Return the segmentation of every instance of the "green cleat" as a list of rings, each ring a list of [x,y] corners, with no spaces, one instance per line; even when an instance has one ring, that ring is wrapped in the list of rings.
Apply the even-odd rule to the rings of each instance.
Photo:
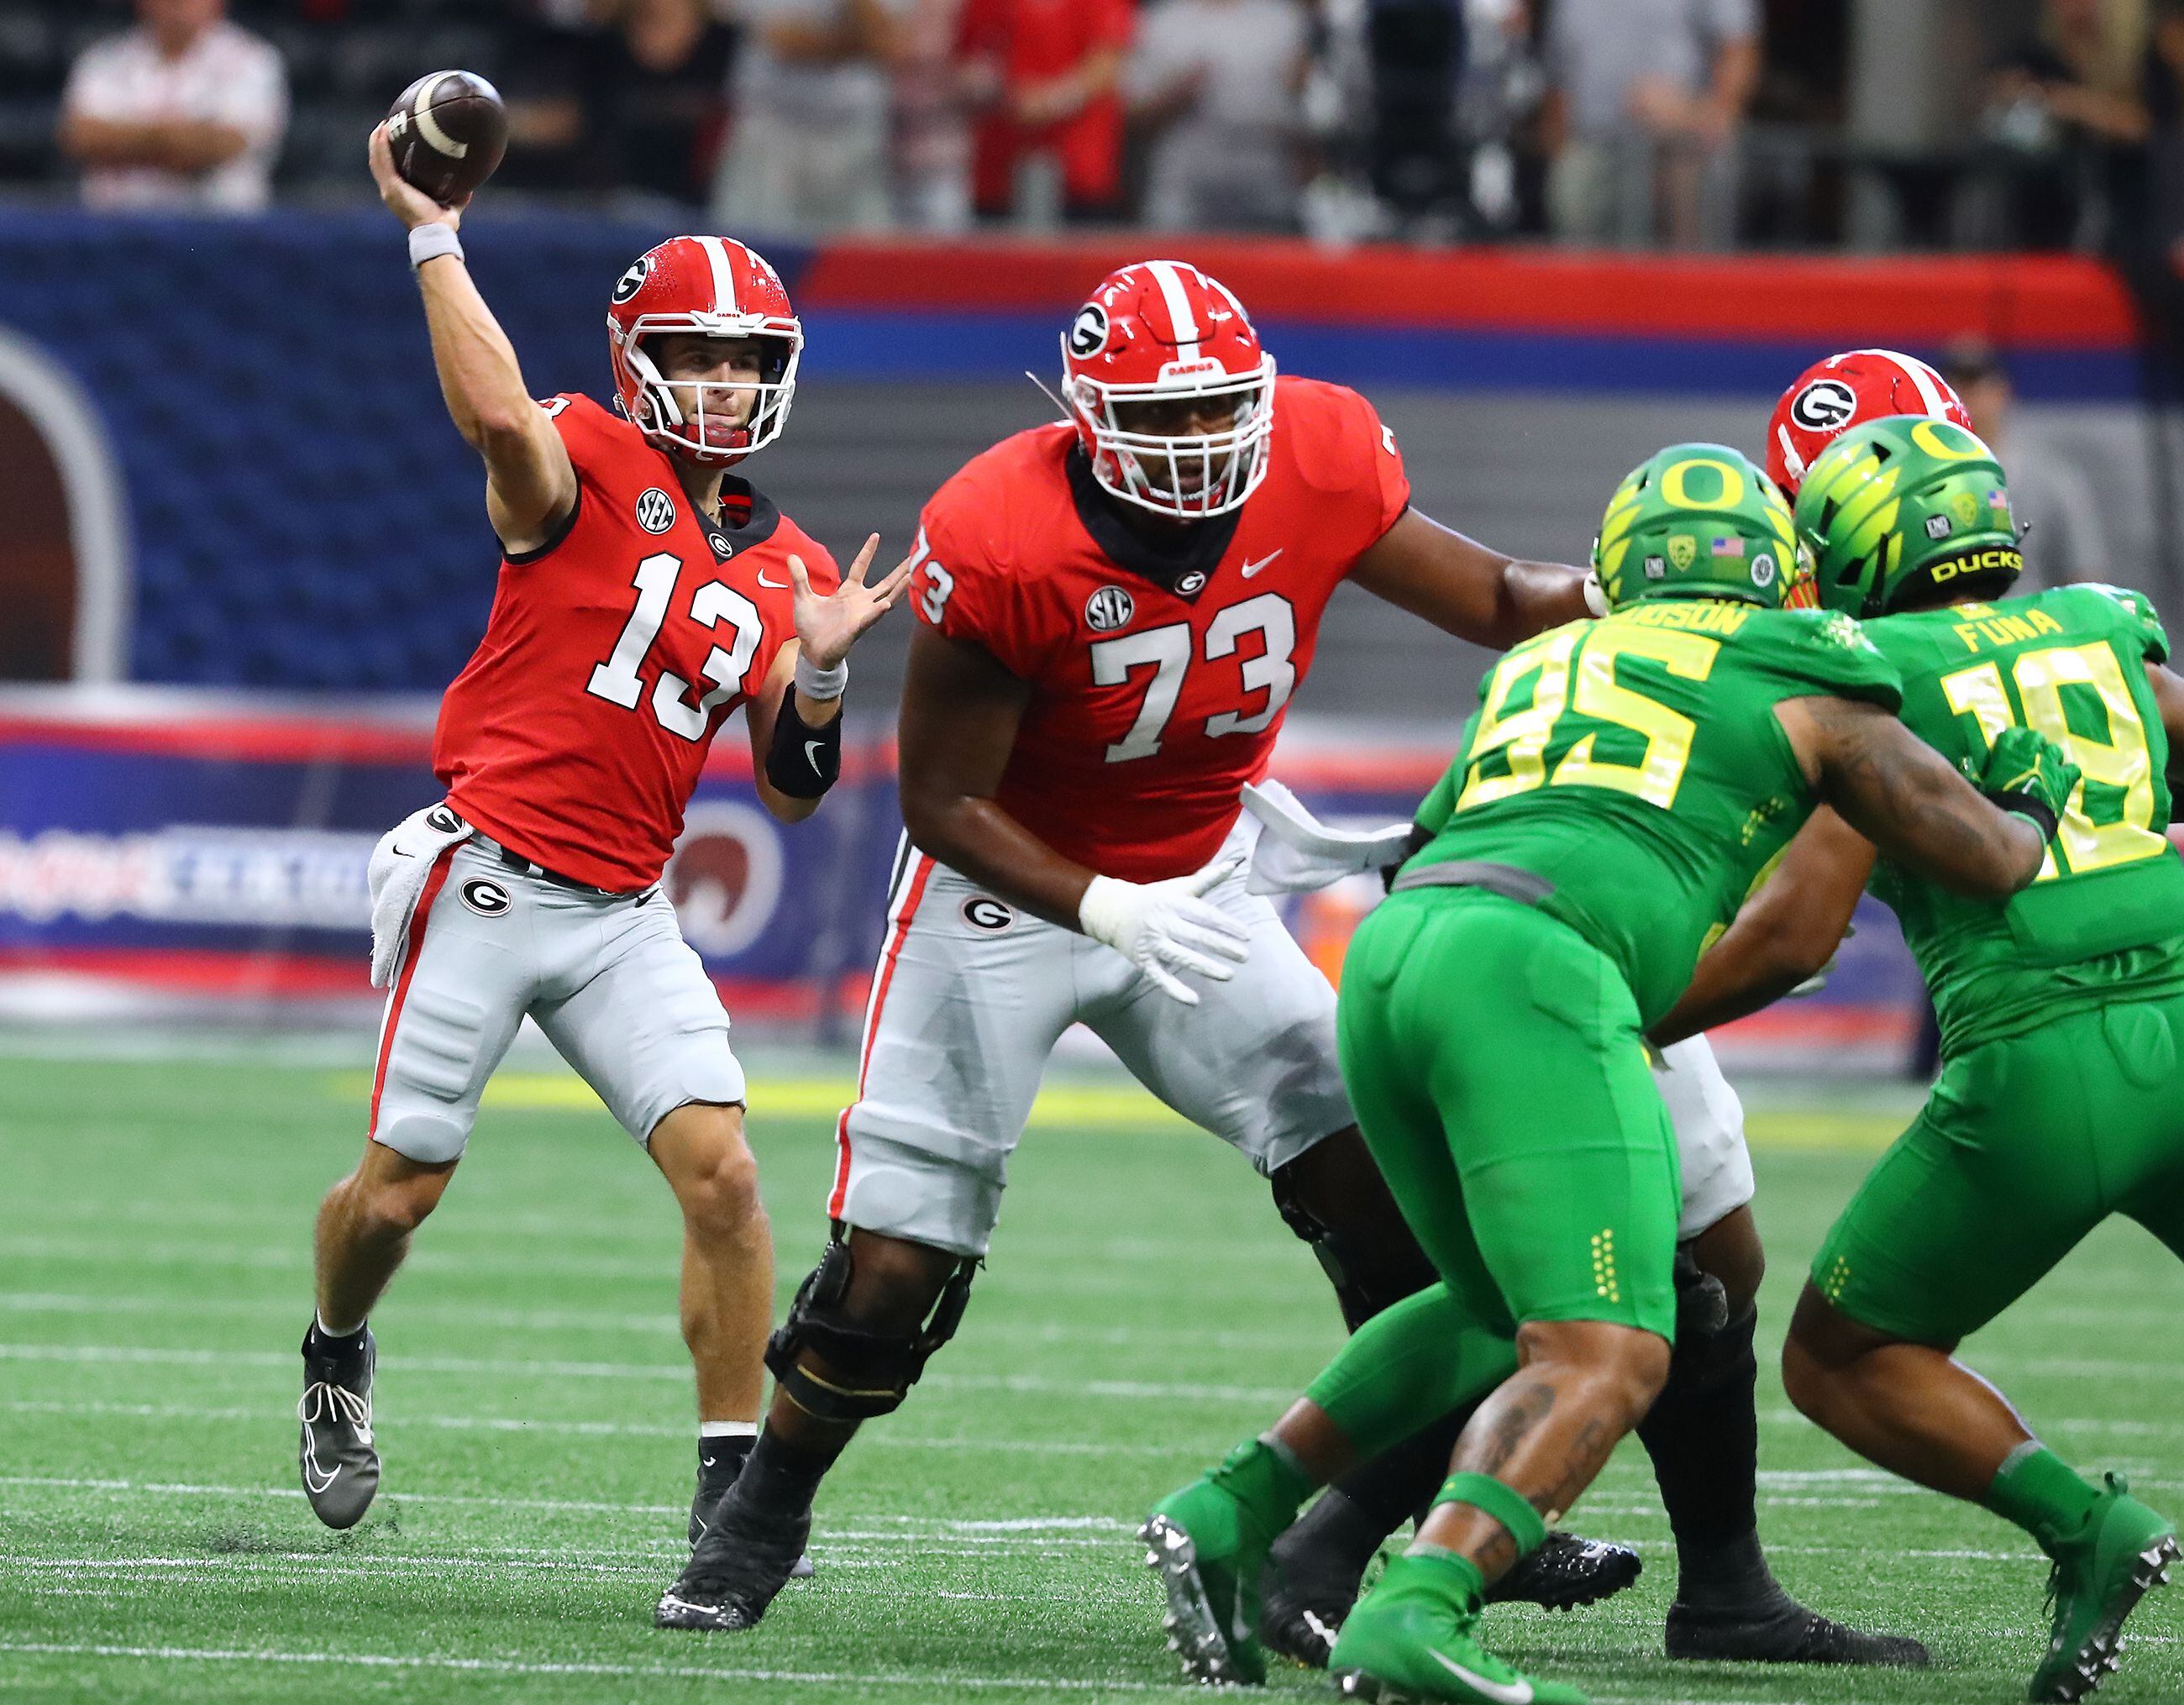
[[[1474,1635],[1480,1610],[1465,1592],[1462,1577],[1451,1575],[1449,1559],[1408,1556],[1393,1560],[1379,1585],[1361,1600],[1343,1624],[1329,1664],[1345,1698],[1396,1705],[1587,1705],[1586,1696],[1571,1687],[1526,1676],[1480,1646]]]
[[[2122,1644],[2121,1625],[2146,1591],[2169,1580],[2169,1567],[2180,1557],[2175,1524],[2129,1496],[2124,1478],[2112,1473],[2106,1476],[2106,1492],[2078,1536],[2055,1546],[2048,1590],[2054,1607],[2050,1648],[2032,1679],[2028,1697],[2036,1702],[2076,1702],[2093,1691],[2105,1674],[2115,1669]]]
[[[1148,1548],[1145,1562],[1160,1576],[1169,1604],[1163,1627],[1189,1680],[1205,1685],[1260,1684],[1265,1680],[1265,1659],[1256,1633],[1259,1613],[1257,1584],[1278,1530],[1270,1529],[1228,1485],[1239,1468],[1266,1451],[1254,1440],[1236,1449],[1223,1463],[1157,1504],[1139,1532]]]

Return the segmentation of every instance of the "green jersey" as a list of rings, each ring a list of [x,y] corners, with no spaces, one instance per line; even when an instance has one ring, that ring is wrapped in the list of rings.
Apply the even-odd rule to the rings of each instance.
[[[1904,678],[1903,722],[1954,762],[1976,765],[1993,736],[2009,726],[2033,727],[2060,744],[2085,776],[2035,883],[2004,904],[1968,898],[1882,861],[1871,889],[1897,912],[1937,1007],[1946,1054],[2025,1030],[2053,1016],[2112,1000],[2184,987],[2184,868],[2164,837],[2171,803],[2164,777],[2169,749],[2144,665],[2167,658],[2167,639],[2150,604],[2137,592],[2082,584],[2010,599],[1889,616],[1865,623],[1865,632]]]
[[[1848,617],[1817,611],[1772,610],[1712,599],[1642,600],[1603,620],[1569,624],[1512,649],[1489,677],[1455,763],[1420,809],[1418,822],[1435,836],[1407,868],[1463,859],[1518,866],[1552,884],[1540,908],[1576,930],[1621,969],[1646,1023],[1663,1016],[1687,984],[1700,950],[1720,930],[1817,803],[1773,707],[1786,698],[1831,694],[1897,709],[1901,690],[1896,671]]]

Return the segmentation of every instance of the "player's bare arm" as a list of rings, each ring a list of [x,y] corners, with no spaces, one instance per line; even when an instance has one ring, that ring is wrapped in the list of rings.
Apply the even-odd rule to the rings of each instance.
[[[1843,939],[1876,856],[1873,844],[1828,807],[1821,807],[1794,838],[1773,874],[1744,904],[1729,929],[1702,956],[1683,997],[1649,1034],[1655,1045],[1663,1047],[1769,1006],[1825,967]]]
[[[1829,804],[1892,859],[1958,892],[2003,900],[2033,880],[2046,854],[2045,837],[2032,822],[1990,803],[1932,749],[1909,732],[1894,716],[1873,705],[1827,696],[1784,699],[1775,710],[1808,775]]]
[[[994,800],[1032,689],[983,648],[920,624],[912,638],[899,727],[901,810],[912,843],[1008,902],[1054,922],[1076,928],[1082,900],[1095,872],[1059,854]]]
[[[459,253],[428,259],[417,270],[436,369],[451,420],[488,464],[488,511],[496,533],[510,553],[521,554],[547,543],[566,519],[577,498],[577,478],[563,440],[527,391],[513,346],[484,301]],[[383,124],[370,138],[370,166],[383,202],[408,230],[435,223],[457,230],[465,202],[444,208],[397,175]]]
[[[1457,637],[1502,650],[1547,629],[1600,612],[1586,601],[1587,573],[1574,567],[1512,559],[1442,525],[1414,508],[1407,509],[1377,543],[1360,556],[1348,577],[1366,590]]]
[[[898,602],[912,568],[909,560],[900,564],[878,583],[867,585],[865,579],[880,542],[878,534],[869,536],[833,594],[816,593],[802,558],[792,554],[786,564],[794,589],[797,640],[783,647],[771,668],[763,688],[745,709],[757,791],[770,813],[783,822],[800,822],[816,811],[821,800],[783,792],[768,777],[768,763],[784,702],[793,695],[794,714],[805,730],[816,733],[830,728],[840,719],[843,695],[816,696],[804,684],[812,677],[797,666],[801,660],[822,676],[840,668],[855,643]]]

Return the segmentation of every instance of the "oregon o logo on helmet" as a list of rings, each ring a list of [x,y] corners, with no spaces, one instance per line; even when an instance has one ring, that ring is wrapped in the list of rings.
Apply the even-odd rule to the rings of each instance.
[[[498,883],[486,878],[472,878],[464,883],[460,891],[460,896],[465,905],[475,911],[488,917],[497,917],[509,911],[512,904],[508,891]]]
[[[675,523],[676,511],[674,504],[668,493],[658,488],[649,488],[641,493],[634,506],[635,517],[641,527],[649,533],[659,534],[667,532]]]
[[[1106,344],[1109,333],[1109,321],[1106,309],[1096,303],[1087,303],[1078,312],[1072,324],[1067,340],[1070,353],[1080,358],[1088,358],[1098,353]]]
[[[620,277],[610,296],[611,303],[617,305],[625,303],[633,297],[643,286],[649,276],[652,263],[652,257],[648,254],[632,264]]]
[[[1014,912],[1007,905],[986,895],[972,895],[964,901],[960,909],[963,920],[972,928],[984,933],[999,933],[1009,928],[1014,921]]]
[[[1917,447],[1938,459],[1958,461],[1986,460],[1989,452],[1975,435],[1947,421],[1919,421],[1912,427],[1910,436]]]
[[[1134,616],[1134,604],[1130,593],[1121,586],[1104,586],[1090,596],[1085,607],[1085,621],[1094,632],[1110,632],[1128,626]]]
[[[1856,413],[1857,394],[1847,382],[1833,378],[1822,378],[1807,386],[1793,400],[1790,412],[1792,421],[1800,427],[1814,432],[1835,432],[1848,423]]]

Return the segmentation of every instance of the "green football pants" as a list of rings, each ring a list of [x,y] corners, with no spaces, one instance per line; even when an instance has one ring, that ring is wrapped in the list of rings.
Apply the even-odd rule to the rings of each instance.
[[[1948,1061],[1917,1119],[1876,1165],[1825,1240],[1811,1270],[1814,1284],[1847,1318],[1903,1340],[1950,1348],[2011,1305],[2111,1212],[2133,1217],[2184,1257],[2184,1078],[2179,1077],[2179,1042],[2184,1039],[2184,995],[2063,1014],[2032,1032],[1981,1045]]]
[[[1419,1242],[1471,1318],[1505,1332],[1528,1320],[1596,1320],[1631,1325],[1672,1340],[1676,1307],[1672,1276],[1681,1190],[1672,1125],[1649,1069],[1632,994],[1613,963],[1570,928],[1518,902],[1477,889],[1433,889],[1395,894],[1361,924],[1344,967],[1338,1021],[1342,1072],[1365,1139]]]

